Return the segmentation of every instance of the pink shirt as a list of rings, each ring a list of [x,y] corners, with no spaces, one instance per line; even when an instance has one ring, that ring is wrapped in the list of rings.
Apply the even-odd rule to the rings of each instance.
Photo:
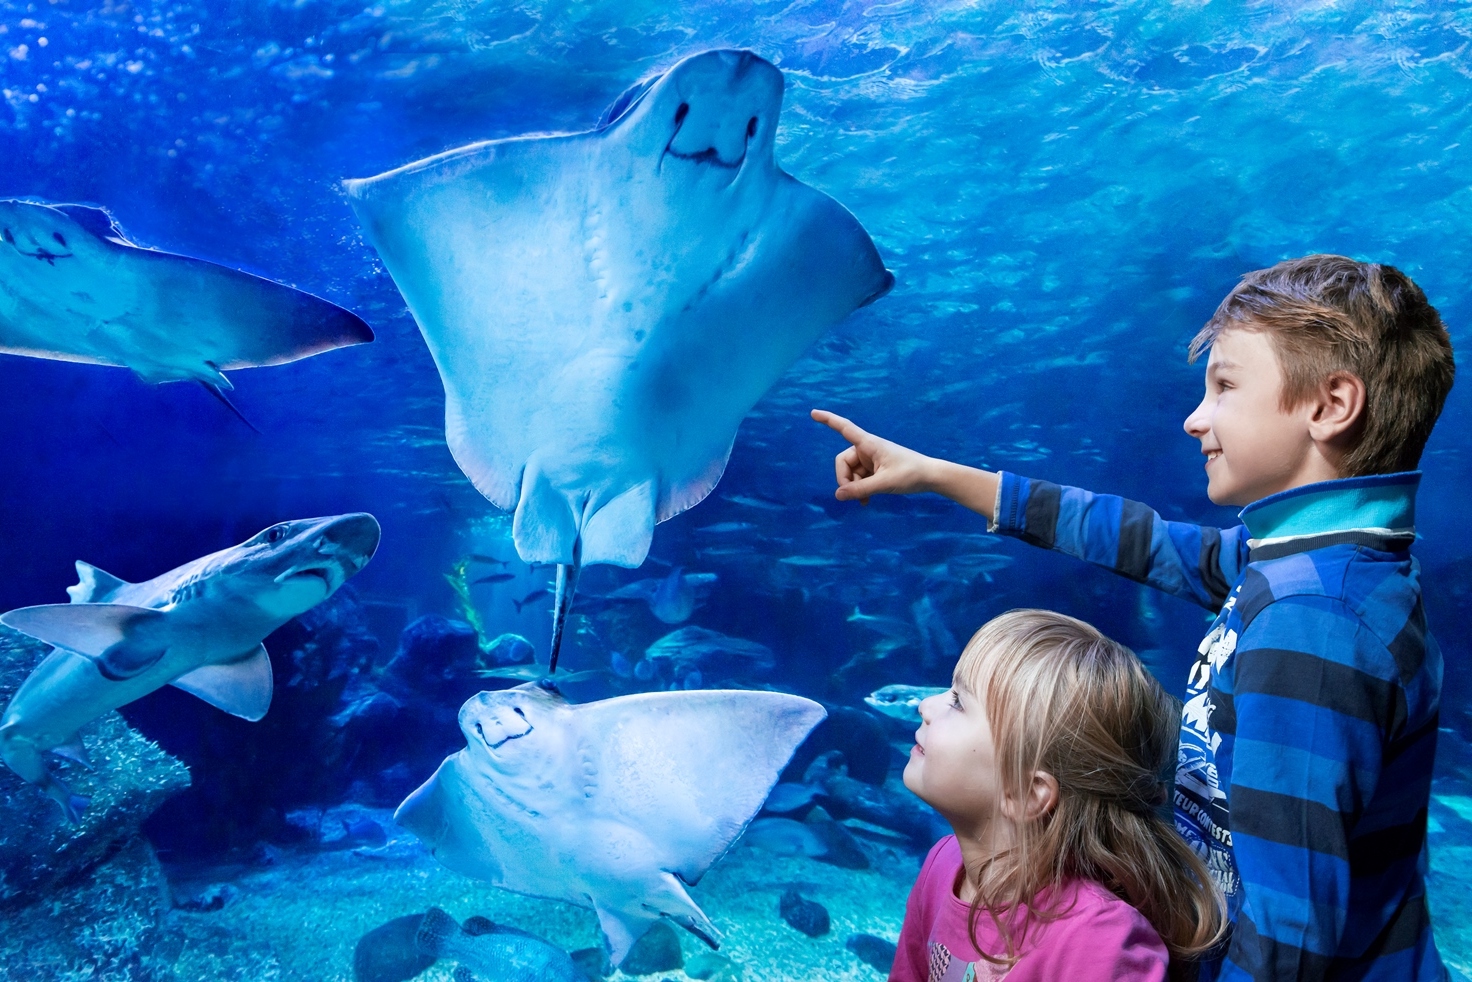
[[[1168,950],[1148,921],[1134,908],[1101,885],[1084,879],[1070,884],[1058,907],[1068,912],[1050,922],[1034,921],[1027,928],[1020,959],[1010,968],[984,960],[971,944],[967,930],[969,905],[956,897],[955,888],[963,860],[955,835],[945,837],[932,848],[911,891],[889,982],[1016,982],[1165,982],[1169,959]],[[976,938],[990,955],[1006,951],[991,919],[983,910],[977,920]]]

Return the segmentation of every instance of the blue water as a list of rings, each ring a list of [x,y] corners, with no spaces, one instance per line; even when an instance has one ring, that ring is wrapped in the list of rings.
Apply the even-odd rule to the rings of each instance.
[[[1044,604],[1087,619],[1149,657],[1167,686],[1178,692],[1204,621],[1196,608],[1013,542],[981,546],[982,519],[938,499],[884,500],[862,509],[832,501],[831,458],[841,443],[806,418],[809,406],[828,407],[924,452],[1146,500],[1168,517],[1229,525],[1234,516],[1206,501],[1197,447],[1179,425],[1200,397],[1201,369],[1185,362],[1185,344],[1242,272],[1321,250],[1398,265],[1440,310],[1459,350],[1472,343],[1472,7],[1456,3],[1054,3],[1019,9],[1012,3],[464,2],[0,3],[0,195],[105,204],[138,242],[252,271],[324,296],[361,314],[378,340],[282,367],[236,372],[234,400],[258,434],[193,385],[148,386],[123,370],[0,356],[0,609],[64,600],[78,558],[135,581],[243,539],[278,519],[364,510],[380,518],[384,543],[351,592],[385,662],[403,625],[421,615],[469,616],[445,576],[469,552],[510,556],[509,527],[463,478],[444,446],[442,387],[418,331],[340,192],[338,184],[479,139],[587,128],[626,85],[702,48],[748,47],[781,67],[787,86],[776,151],[785,170],[842,201],[869,230],[898,283],[892,294],[833,328],[764,398],[741,428],[725,477],[709,500],[656,530],[653,556],[721,579],[692,623],[769,645],[779,660],[766,683],[849,706],[886,682],[943,683],[906,653],[835,676],[875,636],[845,618],[855,609],[904,618],[928,594],[958,638],[1008,607]],[[1472,651],[1472,559],[1462,522],[1471,471],[1472,386],[1454,390],[1424,458],[1418,545],[1429,618],[1447,659],[1441,791],[1459,801],[1472,693],[1461,670]],[[216,716],[180,709],[167,692],[130,710],[129,718],[193,766],[197,784],[258,795],[274,819],[224,821],[221,800],[195,790],[169,815],[229,832],[200,836],[158,820],[149,829],[159,848],[203,857],[240,847],[314,796],[204,752]],[[549,601],[512,605],[546,576],[514,565],[517,581],[471,593],[487,634],[515,631],[544,646]],[[566,656],[569,668],[606,668],[612,650],[645,647],[670,628],[628,611],[587,619]],[[985,549],[1011,564],[938,586],[929,567]],[[1434,846],[1472,847],[1469,820],[1441,804]],[[583,586],[595,594],[665,568],[590,570]],[[1472,959],[1460,913],[1437,915],[1452,960]],[[699,530],[731,521],[752,527],[725,534]]]

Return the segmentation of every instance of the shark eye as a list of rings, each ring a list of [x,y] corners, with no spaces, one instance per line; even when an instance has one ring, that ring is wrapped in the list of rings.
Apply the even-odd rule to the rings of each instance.
[[[756,116],[750,118],[746,130],[746,134],[748,138],[754,136],[756,131],[758,121]]]
[[[485,737],[482,725],[479,721],[475,725],[475,729],[477,733],[481,738],[484,743]]]
[[[686,117],[690,108],[688,103],[682,102],[677,108],[674,119],[675,126],[680,125]]]
[[[526,720],[525,712],[519,707],[513,707],[513,711],[520,717],[524,720]]]
[[[63,247],[67,247],[67,242],[60,232],[53,232],[52,235],[55,240]]]
[[[279,542],[287,537],[287,528],[284,524],[273,527],[266,532],[266,542],[271,543]]]

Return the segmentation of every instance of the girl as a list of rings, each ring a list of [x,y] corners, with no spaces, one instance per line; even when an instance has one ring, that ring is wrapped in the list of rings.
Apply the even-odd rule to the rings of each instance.
[[[1130,651],[1077,619],[1042,610],[1014,610],[987,623],[972,637],[955,668],[951,690],[920,703],[922,722],[903,777],[906,786],[945,817],[955,832],[933,847],[910,894],[890,982],[1126,982],[1190,978],[1196,967],[1189,962],[1214,946],[1224,930],[1224,910],[1204,866],[1161,813],[1168,791],[1160,777],[1174,762],[1178,707]]]

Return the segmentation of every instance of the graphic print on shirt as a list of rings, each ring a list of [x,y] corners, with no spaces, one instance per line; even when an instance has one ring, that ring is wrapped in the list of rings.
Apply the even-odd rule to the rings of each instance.
[[[1211,630],[1199,645],[1199,655],[1189,675],[1183,711],[1174,796],[1176,827],[1205,863],[1211,875],[1235,909],[1240,883],[1231,852],[1232,843],[1226,792],[1221,785],[1215,759],[1222,737],[1211,729],[1211,680],[1222,670],[1237,647],[1238,633],[1229,627],[1230,615],[1238,599],[1239,586],[1226,601]]]
[[[1001,982],[1011,970],[1008,966],[992,963],[984,960],[980,962],[967,962],[957,958],[941,942],[930,940],[929,945],[929,969],[927,982]]]

